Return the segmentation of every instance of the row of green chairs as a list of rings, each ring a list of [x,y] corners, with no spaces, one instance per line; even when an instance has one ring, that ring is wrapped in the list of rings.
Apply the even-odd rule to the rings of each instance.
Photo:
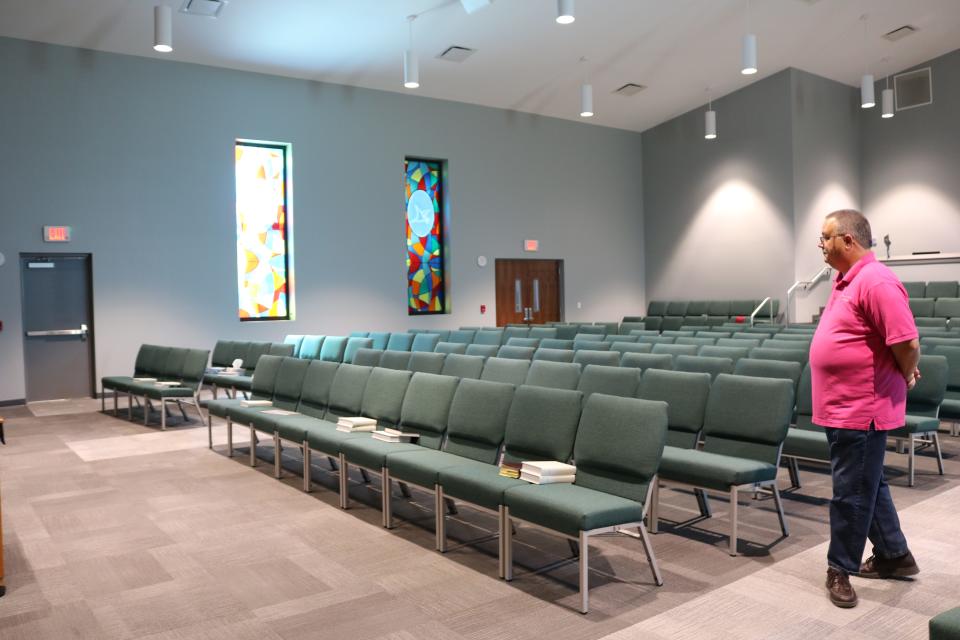
[[[904,281],[902,283],[910,298],[929,298],[933,299],[944,298],[956,298],[960,297],[960,283],[957,281],[933,281],[929,282],[915,281]]]
[[[237,341],[231,341],[221,340],[216,343],[210,358],[210,369],[204,376],[203,385],[211,388],[215,398],[217,397],[218,389],[225,389],[229,393],[238,391],[249,392],[252,375],[260,357],[264,355],[291,356],[295,353],[295,345],[284,343]],[[222,373],[219,369],[230,368],[235,360],[241,360],[243,372],[233,375]]]
[[[910,298],[909,303],[916,325],[920,327],[937,328],[951,330],[960,330],[960,298],[953,297],[951,298]]]
[[[133,376],[106,376],[101,379],[101,392],[102,410],[106,411],[105,402],[107,390],[112,391],[114,415],[118,415],[118,396],[124,393],[127,397],[128,418],[133,420],[133,405],[138,398],[142,398],[144,425],[148,424],[152,400],[158,402],[161,419],[161,429],[166,429],[168,402],[176,403],[185,421],[187,417],[182,404],[191,404],[204,422],[204,416],[200,408],[198,394],[210,354],[209,350],[192,349],[144,344],[140,348],[136,357]]]

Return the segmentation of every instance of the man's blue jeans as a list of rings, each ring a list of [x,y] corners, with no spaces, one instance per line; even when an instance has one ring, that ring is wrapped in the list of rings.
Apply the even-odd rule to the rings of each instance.
[[[833,485],[833,497],[830,504],[831,537],[827,559],[829,566],[855,576],[859,571],[867,537],[872,542],[874,556],[887,559],[900,557],[908,552],[907,542],[901,530],[898,516],[883,471],[883,464],[886,448],[886,432],[875,430],[872,424],[869,430],[825,428],[829,444]]]

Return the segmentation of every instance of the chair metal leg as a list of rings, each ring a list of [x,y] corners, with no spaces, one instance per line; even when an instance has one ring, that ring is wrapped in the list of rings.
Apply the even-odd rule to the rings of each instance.
[[[571,552],[571,558],[579,557],[580,553],[580,548],[577,542],[573,539],[567,538],[568,546]]]
[[[309,493],[311,490],[311,451],[308,440],[304,440],[302,443],[303,471],[303,491]]]
[[[340,500],[340,509],[349,509],[349,480],[348,476],[349,472],[349,466],[344,454],[340,453],[339,456],[339,478]]]
[[[730,488],[730,509],[731,529],[729,555],[733,556],[737,556],[738,522],[738,487],[734,486]]]
[[[585,614],[588,613],[589,605],[589,582],[588,553],[588,537],[585,532],[580,531],[579,536],[579,545],[580,549],[579,560],[579,579],[580,601],[580,611]]]
[[[513,530],[508,507],[501,504],[501,516],[502,524],[501,537],[502,543],[501,548],[501,552],[503,567],[503,578],[508,581],[513,580],[513,570],[512,547]]]
[[[908,486],[913,487],[915,483],[915,435],[910,433],[908,443]]]
[[[643,526],[639,526],[638,529],[644,549],[646,555],[656,584],[659,586],[663,586],[663,581],[656,558],[654,554],[649,536]]]
[[[397,481],[401,492],[401,493],[404,498],[409,499],[412,497],[409,487],[406,483]]]
[[[149,417],[149,413],[151,408],[151,404],[148,398],[145,395],[143,404],[144,416],[144,425],[147,426]]]
[[[227,437],[228,457],[232,458],[234,454],[233,439],[233,425],[231,417],[226,417],[226,433]],[[211,426],[212,429],[212,423]]]
[[[499,578],[504,579],[505,575],[504,561],[506,554],[505,555],[504,545],[506,538],[504,531],[504,524],[505,520],[504,511],[504,506],[500,505],[498,508],[498,574]]]
[[[782,532],[784,536],[788,536],[789,534],[779,490],[775,482],[771,486],[773,496],[779,519]]]
[[[106,410],[105,405],[106,390],[101,387],[101,391],[100,395],[101,401],[101,413],[105,413]]]
[[[660,487],[659,477],[655,476],[652,481],[650,489],[650,495],[649,499],[650,507],[647,516],[647,528],[650,533],[655,534],[658,532],[659,491]]]
[[[388,529],[392,529],[392,503],[391,499],[392,481],[390,477],[390,473],[388,467],[381,467],[382,502],[382,526]]]
[[[252,468],[256,466],[256,445],[257,441],[255,429],[251,424],[249,427],[249,437],[250,441],[249,456],[249,464]]]
[[[274,455],[274,476],[277,480],[281,478],[281,461],[282,449],[278,432],[276,430],[273,435]]]
[[[338,471],[338,466],[337,461],[332,457],[327,455],[327,459],[329,464],[332,471]]]
[[[132,393],[127,393],[128,401],[128,418],[131,422],[133,418],[133,397]]]
[[[182,404],[182,402],[178,400],[177,405],[180,411],[184,421],[187,421],[187,416]]]
[[[702,516],[706,518],[712,517],[712,512],[709,500],[707,495],[703,489],[695,488],[694,493],[698,503],[698,507]]]
[[[438,552],[442,553],[446,553],[446,535],[445,531],[446,519],[446,514],[444,510],[444,500],[443,489],[441,485],[435,483],[435,547]]]
[[[370,477],[368,473],[364,468],[360,467],[359,470],[364,483],[369,484],[371,481]]]
[[[799,467],[797,459],[792,457],[786,458],[788,472],[790,477],[791,484],[791,488],[797,489],[801,488],[801,485],[799,473]]]
[[[113,394],[113,414],[115,417],[118,416],[118,391],[114,389]]]
[[[444,502],[447,510],[447,513],[451,515],[458,515],[458,510],[454,501],[452,498],[445,498]]]
[[[166,430],[166,423],[167,411],[168,407],[166,402],[163,398],[160,401],[161,427],[162,430]]]

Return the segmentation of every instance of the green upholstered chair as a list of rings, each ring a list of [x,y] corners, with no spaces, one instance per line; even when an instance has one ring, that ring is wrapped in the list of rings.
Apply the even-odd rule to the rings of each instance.
[[[501,358],[523,360],[532,360],[535,349],[534,347],[504,345],[499,348],[496,358]]]
[[[443,368],[441,372],[442,375],[454,376],[465,379],[479,379],[483,369],[484,363],[484,359],[479,356],[473,356],[462,354],[448,354],[445,360]]]
[[[724,338],[729,338],[734,334],[729,331],[705,330],[698,330],[696,333],[696,337],[711,337],[719,339]]]
[[[539,338],[519,337],[512,337],[507,339],[506,346],[523,347],[527,347],[535,349],[539,346],[540,340]]]
[[[595,393],[602,393],[622,397],[634,397],[639,383],[640,374],[639,370],[633,368],[590,364],[585,366],[582,371],[577,388],[583,395],[585,400]]]
[[[654,480],[664,446],[668,421],[666,403],[595,394],[586,400],[577,430],[574,451],[577,469],[575,482],[571,484],[525,485],[507,489],[503,495],[504,508],[501,513],[501,556],[506,580],[513,579],[512,558],[513,519],[549,529],[579,543],[579,569],[580,611],[587,614],[589,607],[588,557],[590,537],[636,527],[657,586],[663,582],[650,541],[642,523],[646,514],[650,487]]]
[[[534,339],[557,338],[557,330],[555,327],[537,326],[532,326],[527,337]]]
[[[678,336],[674,345],[693,345],[697,347],[709,346],[713,346],[716,344],[717,338],[707,337],[683,336]]]
[[[523,384],[530,366],[530,361],[497,357],[491,357],[486,360],[480,379],[488,381],[512,384],[516,386]]]
[[[449,341],[455,343],[470,344],[472,343],[476,332],[472,330],[459,329],[461,330],[454,330],[450,332]]]
[[[503,330],[502,343],[506,345],[511,338],[528,338],[530,329],[526,326],[513,326],[511,327],[507,327]]]
[[[956,337],[926,336],[922,336],[920,340],[922,347],[947,346],[954,347],[960,347],[960,334]]]
[[[683,317],[687,315],[688,301],[684,300],[676,300],[667,302],[666,312],[662,315],[667,316]]]
[[[960,286],[957,281],[931,281],[926,283],[925,292],[925,296],[929,298],[941,299],[942,298],[958,298],[960,295]]]
[[[503,329],[484,329],[477,332],[474,337],[473,344],[482,345],[493,345],[499,347],[503,342]]]
[[[277,377],[280,367],[284,360],[282,357],[266,355],[260,358],[252,376],[251,395],[251,400],[272,400]],[[228,456],[233,457],[233,423],[232,412],[241,409],[242,398],[228,398],[211,400],[207,402],[208,420],[208,440],[210,448],[212,448],[212,416],[217,416],[226,420],[227,434]]]
[[[382,485],[382,522],[385,527],[391,526],[391,502],[390,497],[392,485],[386,462],[387,457],[401,451],[416,451],[422,448],[436,450],[440,449],[446,430],[451,403],[460,379],[455,377],[421,373],[414,373],[404,395],[398,428],[405,433],[418,434],[416,443],[392,443],[369,438],[355,438],[343,440],[340,445],[341,508],[349,507],[349,497],[347,481],[349,465],[354,464],[361,468],[380,472]]]
[[[921,376],[914,388],[908,391],[905,421],[904,426],[888,432],[888,437],[901,441],[906,441],[908,460],[908,485],[915,486],[915,452],[918,447],[933,446],[940,476],[944,474],[941,449],[938,435],[940,406],[945,397],[949,376],[948,360],[945,356],[939,355],[922,354],[918,366]]]
[[[289,334],[285,336],[283,343],[288,344],[292,344],[294,347],[293,357],[298,357],[300,347],[304,337],[303,335],[297,335]]]
[[[608,335],[611,334],[617,334],[619,331],[619,322],[609,321],[598,321],[593,323],[593,326],[598,326],[603,327],[604,333]]]
[[[574,339],[575,344],[577,341],[586,342],[603,342],[606,335],[597,331],[595,332],[583,332],[575,334]],[[590,328],[588,325],[586,328]]]
[[[761,345],[761,348],[768,349],[801,350],[809,353],[810,345],[810,341],[803,338],[801,340],[783,339],[777,337],[765,339]]]
[[[537,348],[572,350],[575,342],[571,339],[549,338],[550,339],[542,339]]]
[[[276,355],[284,357],[293,357],[295,352],[294,344],[284,343],[271,343],[267,352],[270,355]]]
[[[603,341],[612,344],[619,342],[623,342],[634,343],[638,342],[639,336],[633,335],[609,334],[603,337]]]
[[[324,335],[306,335],[301,343],[299,357],[310,360],[319,358],[321,350],[325,337]]]
[[[781,448],[789,426],[794,404],[793,384],[788,380],[782,380],[721,374],[713,382],[707,404],[703,429],[704,445],[702,450],[666,447],[660,467],[660,479],[708,490],[729,492],[731,509],[730,555],[737,555],[738,492],[741,488],[768,487],[773,495],[783,535],[788,533],[776,480]],[[657,501],[655,498],[650,520],[652,528],[656,526]],[[660,493],[655,484],[655,496]],[[704,498],[702,508],[708,505]]]
[[[645,335],[640,335],[638,338],[638,343],[659,344],[674,344],[676,340],[676,336]]]
[[[715,346],[726,347],[745,348],[749,350],[750,348],[759,347],[762,341],[762,337],[747,335],[743,337],[717,338]],[[747,357],[746,355],[742,357]]]
[[[495,357],[499,349],[499,346],[494,344],[482,344],[472,343],[474,344],[467,345],[465,353],[468,355],[477,356],[485,358]]]
[[[710,305],[710,301],[698,300],[692,300],[687,303],[686,311],[684,315],[689,318],[699,319],[709,315]]]
[[[674,369],[674,361],[673,356],[666,354],[641,353],[627,352],[622,355],[620,363],[621,367],[638,368],[641,372],[649,368],[664,369],[670,370]]]
[[[108,389],[113,391],[114,416],[118,414],[118,393],[123,392],[128,392],[136,377],[158,377],[163,367],[166,351],[170,347],[144,344],[139,349],[135,360],[133,376],[106,376],[101,378],[102,399]],[[129,408],[132,412],[132,396],[128,396]],[[105,409],[103,400],[101,408]]]
[[[454,354],[465,354],[467,345],[463,343],[450,342],[440,341],[434,349],[435,353]]]
[[[912,281],[902,282],[902,283],[908,295],[911,299],[916,298],[923,298],[925,295],[926,283],[924,282]]]
[[[373,340],[365,337],[349,337],[347,340],[343,355],[342,361],[348,363],[354,363],[357,352],[361,349],[373,349]]]
[[[534,353],[533,360],[544,360],[557,362],[572,363],[576,352],[571,349],[566,349],[550,348],[541,346]]]
[[[367,348],[361,348],[356,350],[350,363],[365,366],[379,366],[382,355],[384,351],[379,349]]]
[[[729,315],[735,318],[738,317],[744,317],[748,318],[753,312],[759,304],[760,300],[732,300],[730,303],[730,308]],[[766,315],[769,319],[769,310]]]
[[[619,326],[619,335],[635,335],[633,331],[647,331],[646,327],[642,320],[640,321],[625,321]]]
[[[628,342],[612,342],[610,350],[618,352],[622,355],[622,354],[631,352],[636,353],[651,353],[653,345],[648,343]]]
[[[829,444],[824,428],[812,423],[813,412],[811,370],[809,364],[803,368],[797,385],[795,426],[790,427],[782,449],[782,458],[786,461],[793,488],[801,488],[798,460],[826,463],[830,462]],[[797,364],[772,361],[747,359],[742,361],[746,367],[748,363],[766,364],[764,363]]]
[[[683,329],[677,329],[675,330],[665,330],[661,331],[659,335],[666,337],[682,338],[686,338],[695,337],[696,331],[687,330]]]
[[[707,373],[714,379],[721,374],[732,374],[733,370],[733,360],[725,357],[714,357],[691,355],[680,355],[675,357],[674,362],[674,368],[678,371],[696,372]]]
[[[801,365],[797,362],[743,358],[735,362],[734,374],[738,375],[784,379],[788,379],[793,383],[795,390],[798,386],[802,371]]]
[[[398,370],[407,370],[411,354],[409,351],[402,351],[386,350],[381,354],[381,358],[379,364],[380,367]]]
[[[363,331],[354,331],[349,334],[348,333],[348,337],[358,337],[365,338],[369,337],[369,332]]]
[[[735,365],[741,359],[745,359],[749,357],[750,347],[744,346],[703,346],[698,351],[696,355],[707,357],[717,357],[731,359]]]
[[[809,347],[809,343],[812,341],[813,333],[788,333],[781,331],[773,336],[773,339],[782,341],[806,343]]]
[[[386,350],[391,351],[410,351],[411,349],[415,334],[405,333],[392,333],[387,344]]]
[[[360,416],[361,404],[366,383],[374,368],[341,363],[331,383],[326,411],[323,419],[335,423],[341,417]]]
[[[592,364],[611,366],[618,366],[620,361],[620,353],[615,351],[606,351],[587,349],[582,349],[574,352],[573,362],[577,363],[585,367]]]
[[[554,325],[557,333],[555,339],[562,340],[567,340],[572,341],[578,332],[579,334],[579,325],[573,324],[566,324],[561,323]]]
[[[528,385],[552,388],[573,390],[577,389],[581,373],[581,368],[579,364],[544,360],[536,360],[531,363],[524,384]]]
[[[370,332],[368,336],[373,340],[373,348],[382,350],[386,350],[391,334],[390,332]]]
[[[669,301],[651,300],[648,305],[646,316],[662,316],[667,315],[667,310],[669,305]]]
[[[411,345],[411,351],[416,352],[433,352],[440,339],[439,334],[431,333],[418,333],[415,336]]]
[[[705,373],[682,372],[657,369],[650,369],[643,372],[636,395],[640,399],[666,402],[668,406],[668,431],[665,442],[668,446],[686,449],[695,449],[702,429],[711,380],[709,375]]]
[[[599,340],[585,340],[581,338],[575,338],[573,345],[573,350],[577,351],[582,350],[605,351],[609,351],[612,343]]]
[[[809,354],[807,350],[802,348],[798,349],[791,349],[767,348],[762,346],[760,347],[751,349],[749,357],[755,359],[767,359],[798,362],[805,367],[809,359]]]
[[[344,336],[327,336],[321,348],[320,357],[321,360],[332,362],[344,362],[344,355],[346,348],[348,339]]]
[[[607,328],[602,325],[597,325],[582,323],[578,325],[578,333],[574,335],[574,339],[587,335],[600,336],[596,339],[601,339],[607,332]]]
[[[929,621],[929,640],[960,640],[960,607],[956,607],[939,614]]]
[[[211,367],[228,367],[232,365],[231,357],[233,352],[233,341],[218,340],[215,344],[214,348],[211,354]]]
[[[948,363],[948,380],[944,398],[940,405],[939,420],[951,423],[951,434],[957,436],[958,423],[960,423],[960,345],[938,345],[933,346],[930,352],[933,355],[939,355],[945,357]]]
[[[311,360],[305,374],[299,403],[297,407],[297,413],[318,419],[323,419],[326,415],[329,399],[330,390],[339,365],[334,363],[317,360]]]
[[[430,352],[415,352],[411,353],[407,368],[411,372],[415,373],[419,372],[436,374],[440,374],[443,368],[445,358],[445,354]]]
[[[166,406],[168,402],[176,403],[184,419],[187,420],[182,404],[191,404],[204,423],[204,417],[199,405],[198,394],[210,354],[209,350],[191,349],[171,349],[165,367],[164,376],[160,378],[178,382],[178,386],[169,386],[135,381],[131,383],[128,392],[133,395],[141,395],[144,399],[144,425],[148,423],[151,405],[150,400],[158,401],[161,417],[161,429],[166,430],[167,411]],[[175,374],[168,368],[179,363],[180,369]],[[176,354],[171,360],[172,354]]]
[[[651,352],[655,354],[668,354],[675,357],[681,355],[687,355],[689,356],[696,355],[698,347],[694,345],[672,344],[653,344]]]
[[[660,331],[680,331],[684,324],[685,320],[684,316],[664,316],[660,321]]]

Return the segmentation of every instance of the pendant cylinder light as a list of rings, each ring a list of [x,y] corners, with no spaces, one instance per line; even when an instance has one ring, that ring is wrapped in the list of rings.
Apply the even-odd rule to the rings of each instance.
[[[883,90],[881,94],[882,118],[892,118],[894,115],[894,97],[892,89],[887,88]]]
[[[569,24],[575,22],[574,7],[574,0],[557,0],[557,13],[556,22],[560,24]]]
[[[158,5],[154,7],[154,42],[153,49],[158,52],[167,53],[172,52],[172,11],[170,7],[165,5]]]
[[[709,110],[705,112],[705,139],[710,140],[717,138],[716,112],[710,108]]]
[[[865,109],[875,107],[874,76],[871,74],[866,74],[862,76],[861,85],[861,107]]]
[[[581,87],[581,108],[580,117],[591,117],[594,115],[593,104],[593,96],[592,85],[588,84],[583,84]]]
[[[741,73],[744,75],[751,75],[757,73],[758,69],[757,35],[753,34],[748,34],[743,37],[742,46],[742,60]]]
[[[419,79],[419,74],[418,59],[414,51],[409,49],[404,52],[403,59],[404,87],[410,89],[415,89],[420,86]]]

